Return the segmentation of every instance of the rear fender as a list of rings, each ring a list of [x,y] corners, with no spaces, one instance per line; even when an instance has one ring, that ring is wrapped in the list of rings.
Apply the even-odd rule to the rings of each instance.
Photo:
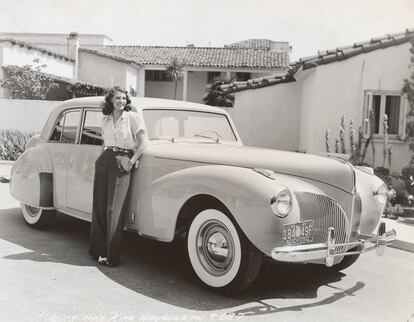
[[[15,162],[12,168],[10,184],[10,191],[12,196],[19,201],[29,205],[45,209],[53,209],[53,169],[49,154],[46,148],[39,145],[25,151]]]

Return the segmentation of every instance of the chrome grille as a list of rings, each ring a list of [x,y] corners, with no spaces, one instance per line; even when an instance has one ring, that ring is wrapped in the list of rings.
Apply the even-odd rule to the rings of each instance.
[[[294,192],[299,205],[301,221],[313,220],[313,226],[314,236],[313,243],[326,243],[328,228],[332,226],[335,230],[335,235],[336,243],[344,243],[348,241],[349,222],[345,212],[341,206],[332,199],[326,196],[308,192]],[[335,251],[344,251],[345,246],[337,246]]]

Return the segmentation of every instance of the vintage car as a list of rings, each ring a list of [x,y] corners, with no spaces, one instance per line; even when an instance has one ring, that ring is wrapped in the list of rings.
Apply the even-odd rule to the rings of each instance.
[[[384,223],[379,223],[387,198],[387,186],[368,169],[355,167],[345,161],[336,158],[244,146],[228,113],[219,108],[193,103],[159,99],[133,98],[133,104],[142,115],[150,142],[137,167],[133,171],[128,199],[125,229],[158,241],[171,242],[178,236],[186,236],[189,261],[195,273],[205,286],[221,292],[233,292],[247,288],[255,279],[264,258],[277,261],[321,264],[333,270],[341,270],[355,262],[360,254],[375,249],[380,256],[387,244],[396,239],[395,231],[386,232]],[[55,216],[56,211],[85,220],[91,221],[94,162],[102,151],[101,124],[102,114],[99,108],[103,97],[71,99],[61,103],[51,113],[41,133],[30,140],[25,151],[13,165],[10,184],[11,193],[21,204],[23,216],[28,225],[37,228],[45,228]]]

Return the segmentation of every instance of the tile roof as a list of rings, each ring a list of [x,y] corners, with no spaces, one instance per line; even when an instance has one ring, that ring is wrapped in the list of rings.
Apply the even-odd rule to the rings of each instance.
[[[251,89],[255,89],[265,87],[282,83],[295,82],[294,76],[295,70],[296,69],[292,68],[283,76],[279,76],[275,75],[271,76],[267,76],[246,80],[248,81],[238,81],[227,84],[221,85],[220,88],[226,93],[232,93],[246,90]]]
[[[357,55],[370,52],[375,50],[387,48],[392,46],[396,46],[410,41],[411,38],[414,37],[414,29],[407,29],[406,31],[394,34],[390,34],[380,37],[372,38],[368,41],[355,43],[348,46],[339,47],[329,50],[319,50],[317,55],[301,58],[297,61],[294,62],[290,65],[301,65],[304,70],[316,67],[317,66],[340,61],[353,57]]]
[[[54,52],[47,49],[32,45],[32,44],[22,41],[11,38],[0,38],[0,42],[7,42],[13,45],[17,45],[21,47],[24,47],[30,50],[41,51],[39,52],[53,56],[57,58],[63,59],[67,61],[74,62],[74,60],[64,55],[57,53]]]
[[[223,46],[226,48],[234,48],[261,49],[270,50],[271,48],[272,41],[267,39],[247,39],[249,40],[238,41],[240,42],[236,42],[229,44]]]
[[[141,66],[141,64],[137,64],[133,61],[128,59],[123,58],[113,54],[103,52],[85,48],[79,48],[79,52],[85,52],[100,56],[109,58],[117,61],[124,62],[130,64],[134,64],[140,66]]]
[[[141,65],[153,65],[166,66],[170,64],[172,58],[177,57],[179,60],[184,61],[187,66],[194,67],[237,68],[266,69],[285,68],[289,68],[289,54],[286,52],[271,51],[266,49],[232,48],[202,47],[175,47],[153,46],[105,46],[96,53],[120,58]]]
[[[252,79],[242,82],[235,82],[228,84],[222,85],[221,88],[224,92],[229,93],[252,89],[260,88],[277,84],[282,83],[295,81],[294,74],[301,68],[304,70],[316,67],[320,65],[341,61],[355,56],[361,54],[402,44],[408,42],[414,38],[414,29],[407,29],[406,31],[398,33],[386,35],[382,37],[372,38],[371,40],[363,42],[355,43],[349,46],[340,47],[330,50],[320,50],[317,55],[303,58],[291,63],[286,76],[269,76]]]

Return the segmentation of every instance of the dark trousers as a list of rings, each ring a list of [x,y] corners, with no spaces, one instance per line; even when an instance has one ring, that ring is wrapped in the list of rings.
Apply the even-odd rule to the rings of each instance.
[[[94,258],[103,257],[107,257],[109,262],[116,265],[119,264],[122,238],[125,216],[125,209],[124,205],[128,190],[130,181],[130,173],[123,173],[118,169],[115,156],[123,154],[109,150],[104,150],[95,163],[95,172],[93,194],[93,205],[91,231],[90,237],[89,252]]]

